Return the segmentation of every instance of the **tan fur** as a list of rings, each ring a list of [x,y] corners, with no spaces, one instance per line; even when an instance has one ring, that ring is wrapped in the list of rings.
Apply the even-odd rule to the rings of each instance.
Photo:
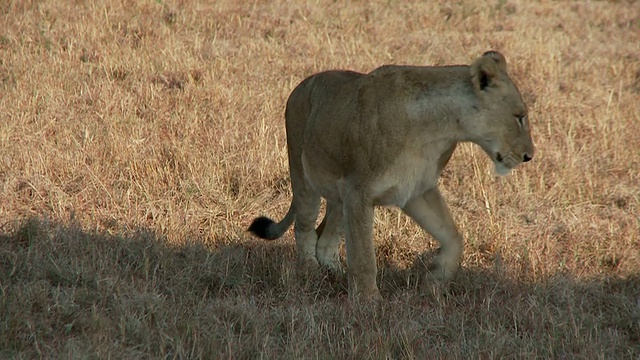
[[[376,283],[376,264],[372,232],[375,206],[398,206],[441,244],[441,249],[432,267],[432,275],[441,280],[451,280],[459,266],[462,252],[463,240],[437,187],[439,175],[459,142],[470,141],[479,145],[494,162],[499,174],[505,174],[522,162],[532,159],[534,150],[527,120],[527,109],[516,86],[507,74],[506,59],[499,52],[487,52],[469,66],[422,67],[414,66],[383,66],[367,74],[345,71],[329,71],[313,75],[298,85],[289,98],[285,115],[293,199],[288,213],[279,224],[263,217],[255,220],[249,230],[262,237],[276,239],[295,221],[295,235],[299,259],[308,266],[324,265],[335,269],[339,268],[338,249],[343,233],[346,239],[347,264],[350,294],[362,298],[378,298],[379,292]],[[320,197],[327,198],[327,214],[318,230],[314,229],[320,206]]]

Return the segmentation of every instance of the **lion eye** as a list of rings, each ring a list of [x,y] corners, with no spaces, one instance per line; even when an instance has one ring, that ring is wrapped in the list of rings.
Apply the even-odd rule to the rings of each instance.
[[[519,127],[524,128],[526,123],[526,115],[516,115],[516,120],[519,126]]]

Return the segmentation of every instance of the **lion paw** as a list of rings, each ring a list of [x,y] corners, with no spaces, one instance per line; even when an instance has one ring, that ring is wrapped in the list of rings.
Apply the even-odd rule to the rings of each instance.
[[[446,282],[454,279],[456,275],[459,268],[458,264],[447,263],[443,264],[439,261],[436,260],[430,267],[429,265],[429,271],[428,276],[440,282]]]

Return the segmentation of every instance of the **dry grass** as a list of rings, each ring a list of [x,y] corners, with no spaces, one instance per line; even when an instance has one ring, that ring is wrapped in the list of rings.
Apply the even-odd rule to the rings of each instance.
[[[640,358],[640,63],[640,4],[633,2],[590,2],[460,1],[441,6],[422,1],[385,2],[219,1],[197,5],[184,1],[4,1],[0,2],[0,358],[126,358],[630,358]],[[418,285],[412,263],[435,244],[396,209],[382,209],[377,213],[375,234],[384,302],[372,308],[357,308],[347,301],[344,280],[325,277],[305,278],[296,275],[292,233],[276,244],[253,240],[244,230],[254,215],[282,216],[289,204],[289,191],[283,111],[288,93],[306,76],[331,67],[368,71],[384,63],[427,64],[467,63],[489,48],[503,52],[530,108],[537,157],[506,178],[494,178],[484,154],[471,144],[458,149],[442,178],[442,188],[466,241],[463,273],[448,291],[432,291]]]

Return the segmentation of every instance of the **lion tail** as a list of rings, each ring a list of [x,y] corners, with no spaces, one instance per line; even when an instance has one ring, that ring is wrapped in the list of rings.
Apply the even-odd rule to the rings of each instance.
[[[286,215],[280,222],[276,222],[269,218],[261,216],[253,220],[253,221],[247,230],[260,238],[270,240],[274,240],[282,236],[293,223],[295,219],[295,210],[292,203]]]

